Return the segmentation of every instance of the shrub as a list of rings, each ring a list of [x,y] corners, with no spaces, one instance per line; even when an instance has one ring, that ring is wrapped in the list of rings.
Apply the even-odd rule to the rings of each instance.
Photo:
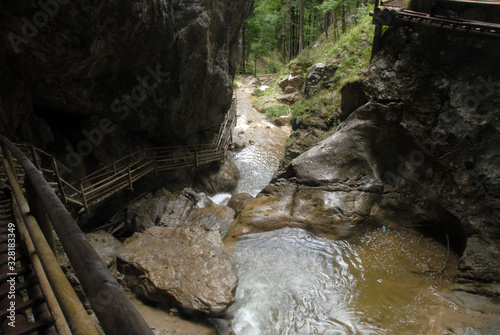
[[[258,97],[260,97],[264,95],[265,93],[265,91],[258,88],[255,88],[253,94]]]
[[[287,114],[289,111],[289,107],[285,105],[281,105],[279,106],[275,106],[271,107],[266,110],[266,116],[270,121],[274,121],[277,117]]]

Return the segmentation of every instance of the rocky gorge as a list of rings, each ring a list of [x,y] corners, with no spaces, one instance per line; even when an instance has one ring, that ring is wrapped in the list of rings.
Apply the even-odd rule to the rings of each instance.
[[[408,27],[388,30],[384,37],[384,46],[358,80],[346,84],[342,89],[342,122],[336,133],[281,167],[269,186],[245,206],[231,235],[237,237],[250,233],[289,227],[301,227],[319,234],[342,239],[354,238],[375,227],[416,230],[449,244],[451,249],[461,256],[459,282],[471,284],[463,289],[495,296],[499,294],[498,278],[500,274],[498,169],[500,156],[497,148],[499,123],[498,76],[499,69],[495,58],[500,46],[495,39],[479,39],[469,35],[437,34],[431,29]]]
[[[81,175],[101,164],[110,162],[137,149],[155,145],[193,144],[209,142],[231,104],[234,75],[241,52],[239,36],[241,27],[254,1],[178,1],[174,0],[101,2],[49,0],[33,2],[18,1],[0,4],[0,26],[1,42],[0,66],[2,77],[0,85],[0,131],[16,141],[24,141],[52,152],[65,164]]]
[[[288,152],[273,180],[254,198],[248,194],[227,195],[230,200],[223,206],[207,195],[222,192],[234,193],[238,173],[228,160],[217,176],[210,168],[173,176],[187,177],[180,192],[164,189],[160,177],[147,186],[156,189],[123,208],[122,242],[103,232],[86,235],[118,279],[133,295],[152,306],[167,306],[169,315],[213,321],[220,333],[231,333],[224,318],[233,317],[227,310],[235,303],[239,269],[228,245],[257,233],[272,231],[275,244],[252,260],[251,248],[245,249],[248,264],[284,251],[287,257],[294,252],[279,243],[290,238],[298,251],[302,242],[321,251],[335,249],[330,242],[313,240],[320,235],[351,252],[348,242],[360,239],[367,244],[380,237],[398,245],[397,232],[419,233],[438,241],[459,258],[454,290],[479,294],[483,300],[498,299],[500,271],[499,109],[500,69],[496,57],[500,53],[498,40],[456,33],[437,34],[430,28],[402,27],[388,29],[383,38],[383,46],[369,67],[342,88],[341,123],[336,132],[308,150]],[[231,102],[241,24],[251,8],[251,1],[177,1],[89,3],[52,0],[37,6],[18,3],[10,8],[0,4],[4,50],[0,57],[0,68],[5,79],[0,85],[0,130],[15,139],[27,141],[51,151],[82,174],[129,151],[153,144],[200,143],[210,139]],[[297,71],[281,82],[287,104],[299,99],[304,73]],[[481,314],[487,314],[485,333],[497,326],[497,306]],[[318,64],[314,68],[330,79],[339,64]],[[311,95],[321,86],[319,77],[306,76],[315,86],[304,94]],[[317,258],[304,257],[300,269],[319,263]],[[339,262],[329,279],[348,271]],[[69,152],[77,154],[83,160],[73,167]],[[329,296],[324,308],[330,308],[336,296]],[[93,145],[84,154],[82,140]],[[285,276],[293,277],[295,268],[288,268]],[[284,237],[277,232],[287,228]]]

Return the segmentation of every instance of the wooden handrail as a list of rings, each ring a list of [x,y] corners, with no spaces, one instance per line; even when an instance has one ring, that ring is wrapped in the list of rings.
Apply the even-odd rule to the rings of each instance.
[[[2,135],[0,135],[0,140],[12,154],[23,168],[35,191],[36,196],[40,199],[56,231],[79,280],[100,323],[106,334],[115,335],[131,334],[138,335],[154,334],[150,328],[97,254],[63,204],[46,181],[41,173],[21,151]]]
[[[110,195],[123,188],[124,179],[128,179],[127,182],[131,188],[133,182],[153,171],[162,171],[200,165],[223,160],[231,142],[233,130],[236,124],[236,97],[224,121],[219,128],[218,134],[213,144],[208,144],[147,148],[130,154],[80,179],[73,174],[69,169],[59,162],[49,154],[41,150],[34,148],[37,152],[44,155],[54,162],[52,169],[43,169],[55,176],[64,201],[71,204],[83,204],[84,209],[106,198],[106,194]],[[69,174],[78,182],[72,183],[65,180],[58,172],[59,167]],[[68,187],[74,192],[65,192],[64,187]],[[144,168],[144,172],[136,172]]]
[[[51,286],[57,298],[58,303],[64,312],[66,320],[70,323],[77,334],[82,334],[97,335],[98,333],[75,292],[59,265],[59,263],[46,240],[36,220],[30,212],[30,208],[18,183],[17,178],[11,169],[7,160],[4,160],[4,165],[19,212],[26,226],[39,258],[44,268],[44,272],[50,280]]]

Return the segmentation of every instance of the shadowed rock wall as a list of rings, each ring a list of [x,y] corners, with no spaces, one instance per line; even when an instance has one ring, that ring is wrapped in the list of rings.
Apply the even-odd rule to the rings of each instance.
[[[239,0],[211,0],[193,1],[171,0],[112,0],[103,2],[90,0],[41,0],[37,1],[14,1],[0,3],[0,117],[0,131],[18,141],[24,140],[60,153],[62,162],[76,164],[76,156],[68,157],[72,150],[81,157],[92,157],[96,160],[105,162],[145,145],[181,143],[205,141],[211,134],[210,130],[219,125],[231,103],[233,80],[240,51],[239,35],[242,23],[250,11],[253,1]]]

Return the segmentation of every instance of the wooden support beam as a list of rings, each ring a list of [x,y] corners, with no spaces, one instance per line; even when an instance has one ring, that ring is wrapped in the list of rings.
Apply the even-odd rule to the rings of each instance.
[[[33,163],[34,163],[38,170],[41,170],[41,166],[39,161],[37,155],[35,148],[33,145],[31,145],[29,146],[31,154],[33,159]]]
[[[89,208],[87,201],[87,200],[84,187],[83,184],[83,182],[81,182],[80,185],[80,190],[82,197],[82,201],[85,209],[88,210]]]

